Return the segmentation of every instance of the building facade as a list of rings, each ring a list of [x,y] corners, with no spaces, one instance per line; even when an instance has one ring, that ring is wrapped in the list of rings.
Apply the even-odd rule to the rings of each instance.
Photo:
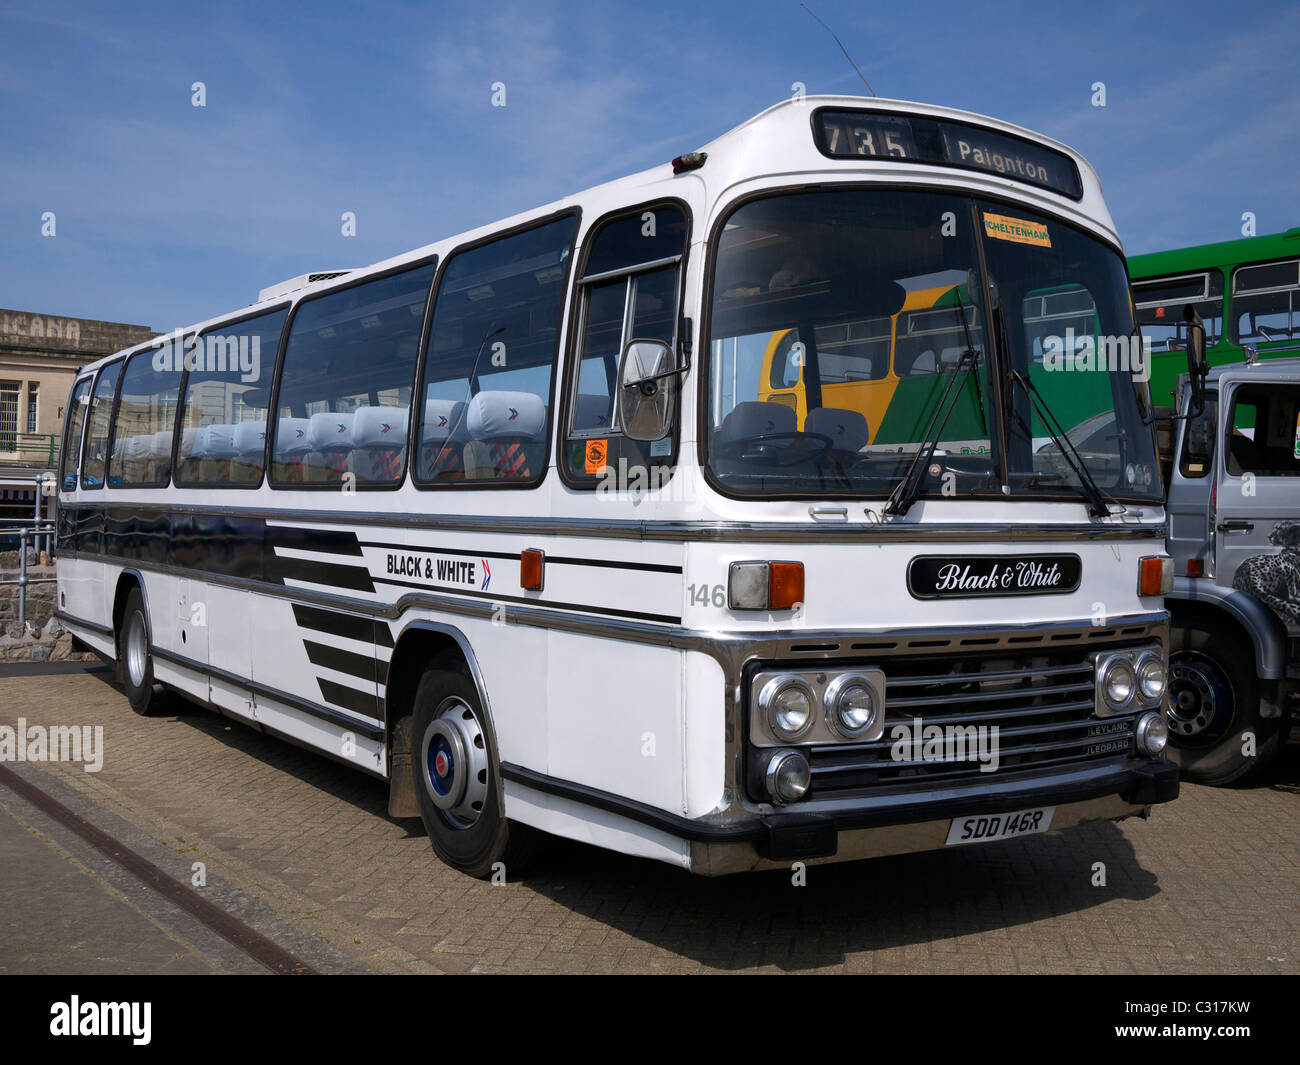
[[[0,309],[0,466],[51,468],[56,462],[68,392],[78,368],[101,357],[158,335],[146,326]]]

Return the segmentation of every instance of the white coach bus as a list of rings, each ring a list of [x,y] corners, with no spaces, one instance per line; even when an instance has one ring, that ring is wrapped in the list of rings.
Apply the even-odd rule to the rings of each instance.
[[[1177,771],[1163,756],[1169,562],[1148,395],[1132,372],[1044,361],[1047,333],[1063,317],[1123,339],[1135,328],[1124,258],[1093,169],[1069,148],[1011,125],[959,111],[876,99],[821,97],[784,102],[670,163],[360,270],[313,276],[265,292],[258,304],[105,358],[81,372],[71,392],[60,480],[58,616],[81,641],[114,662],[136,711],[158,713],[167,689],[388,781],[391,815],[422,817],[438,856],[473,876],[519,860],[547,832],[711,874],[937,848],[1138,815],[1178,795]]]

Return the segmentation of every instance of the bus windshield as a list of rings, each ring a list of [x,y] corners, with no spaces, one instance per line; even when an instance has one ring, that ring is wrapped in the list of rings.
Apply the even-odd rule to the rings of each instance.
[[[921,496],[1080,495],[1079,458],[1104,493],[1116,499],[1159,500],[1154,441],[1139,398],[1141,355],[1133,356],[1133,319],[1122,258],[1098,240],[1038,212],[950,193],[891,189],[834,189],[776,194],[744,203],[730,215],[720,236],[711,296],[707,461],[714,482],[730,494],[886,497],[928,441],[935,445],[934,461],[925,472]]]

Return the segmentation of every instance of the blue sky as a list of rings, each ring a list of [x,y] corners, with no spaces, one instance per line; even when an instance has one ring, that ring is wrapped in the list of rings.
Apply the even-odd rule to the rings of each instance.
[[[829,34],[792,2],[518,3],[509,2],[120,5],[10,1],[0,19],[0,307],[174,327],[251,303],[259,288],[310,270],[367,264],[665,160],[716,136],[805,84],[809,93],[866,92]],[[813,0],[881,96],[945,104],[996,116],[1057,137],[1082,151],[1099,170],[1112,213],[1130,253],[1240,237],[1242,213],[1254,211],[1261,234],[1300,224],[1300,5],[1289,3],[901,3]],[[505,82],[507,107],[491,107],[491,85]],[[206,83],[206,108],[190,105],[193,82]],[[357,214],[356,237],[340,234],[343,211]],[[57,236],[41,236],[41,215],[56,212]],[[1092,84],[1105,82],[1107,107],[1091,106]]]

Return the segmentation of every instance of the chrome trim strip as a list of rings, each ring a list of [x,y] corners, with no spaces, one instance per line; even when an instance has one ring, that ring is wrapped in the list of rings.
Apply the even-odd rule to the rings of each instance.
[[[95,507],[125,506],[138,513],[168,512],[257,518],[275,522],[423,528],[437,530],[678,542],[837,543],[850,542],[877,543],[961,542],[974,543],[1149,540],[1166,538],[1166,523],[977,523],[863,522],[845,524],[777,522],[682,521],[647,522],[573,518],[510,517],[486,515],[406,514],[388,512],[220,507],[123,501],[111,503],[91,502],[79,505]]]

